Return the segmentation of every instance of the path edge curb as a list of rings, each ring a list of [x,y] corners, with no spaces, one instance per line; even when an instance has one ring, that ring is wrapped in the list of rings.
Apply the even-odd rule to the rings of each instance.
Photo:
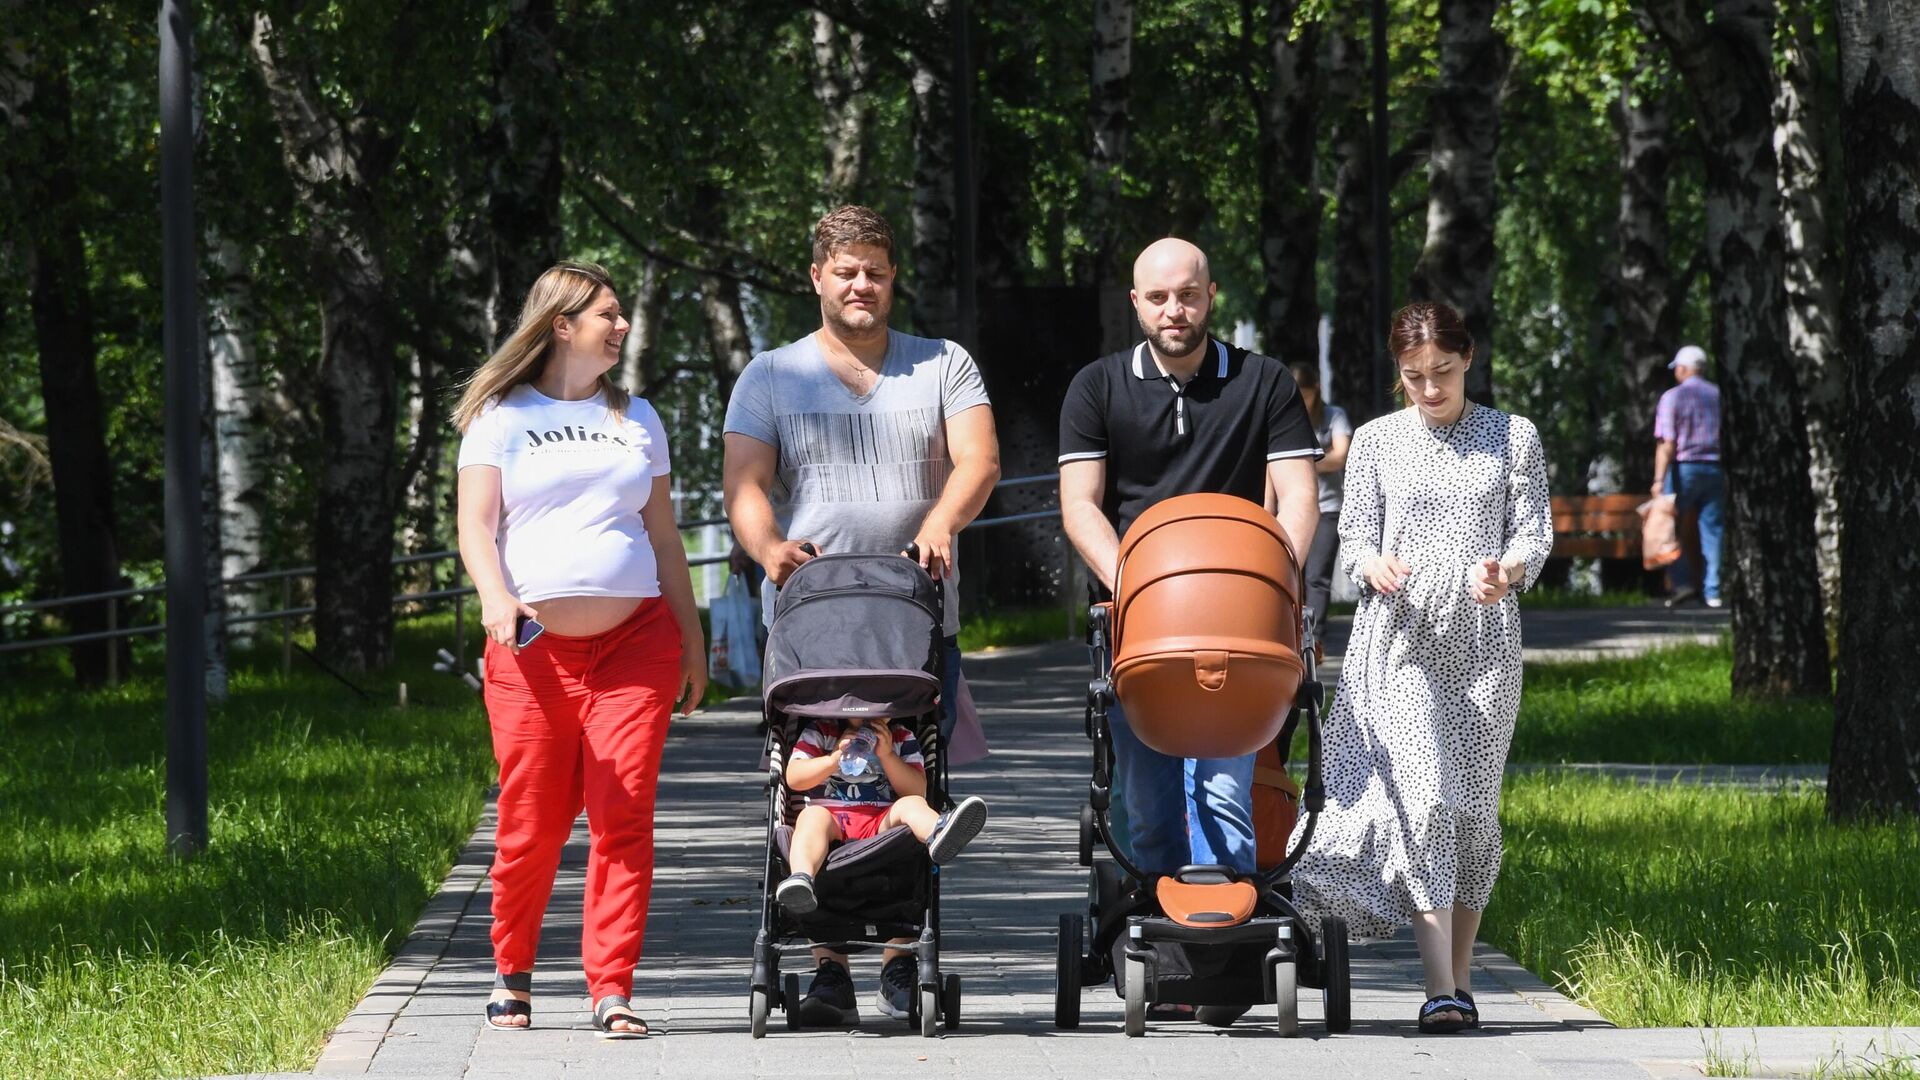
[[[495,798],[490,792],[472,834],[387,968],[377,977],[351,1012],[329,1033],[311,1073],[318,1075],[365,1075],[394,1023],[440,960],[486,877],[492,861],[491,849],[497,821]]]

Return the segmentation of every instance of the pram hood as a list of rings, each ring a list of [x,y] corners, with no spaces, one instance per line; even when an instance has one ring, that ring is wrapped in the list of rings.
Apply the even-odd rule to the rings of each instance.
[[[1220,494],[1189,494],[1158,502],[1132,524],[1120,548],[1112,622],[1111,685],[1132,729],[1147,746],[1169,756],[1201,758],[1232,757],[1252,753],[1269,743],[1281,729],[1305,674],[1299,651],[1301,578],[1296,556],[1273,516],[1247,500]]]
[[[932,710],[939,702],[940,588],[916,562],[899,556],[834,554],[818,556],[797,568],[778,593],[763,662],[767,716],[893,718],[919,716]]]

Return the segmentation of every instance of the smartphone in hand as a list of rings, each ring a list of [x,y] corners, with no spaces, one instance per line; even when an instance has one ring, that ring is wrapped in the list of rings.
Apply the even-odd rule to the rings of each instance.
[[[529,645],[544,632],[544,626],[532,617],[523,614],[518,617],[516,624],[516,643],[518,647],[523,649]]]

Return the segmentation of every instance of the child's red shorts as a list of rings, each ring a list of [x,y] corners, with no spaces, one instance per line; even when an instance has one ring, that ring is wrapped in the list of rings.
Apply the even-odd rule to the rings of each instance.
[[[873,837],[879,833],[881,823],[889,808],[885,805],[873,804],[855,804],[840,806],[831,806],[826,808],[839,826],[844,840],[849,842]]]

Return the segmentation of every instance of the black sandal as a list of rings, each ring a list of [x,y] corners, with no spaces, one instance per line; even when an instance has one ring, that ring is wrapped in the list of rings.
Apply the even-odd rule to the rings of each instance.
[[[512,998],[496,1001],[489,1001],[486,1006],[487,1026],[491,1029],[505,1031],[524,1031],[530,1029],[532,1011],[530,1002]],[[501,1023],[497,1022],[500,1018],[522,1016],[528,1017],[528,1023],[524,1025]]]
[[[634,1011],[627,996],[609,995],[595,1004],[593,1020],[599,1038],[610,1040],[627,1040],[647,1038],[650,1034],[650,1025]],[[631,1025],[638,1025],[639,1030],[612,1028],[613,1022],[624,1021]]]
[[[1449,1034],[1459,1032],[1468,1026],[1466,1006],[1452,995],[1436,995],[1427,999],[1421,1006],[1417,1020],[1418,1029],[1423,1034]],[[1438,1013],[1451,1011],[1461,1014],[1461,1019],[1440,1019]]]
[[[1470,1029],[1478,1029],[1480,1025],[1480,1018],[1475,1001],[1470,992],[1456,989],[1453,994],[1454,999],[1463,1007],[1462,1012],[1466,1020],[1466,1027]]]

